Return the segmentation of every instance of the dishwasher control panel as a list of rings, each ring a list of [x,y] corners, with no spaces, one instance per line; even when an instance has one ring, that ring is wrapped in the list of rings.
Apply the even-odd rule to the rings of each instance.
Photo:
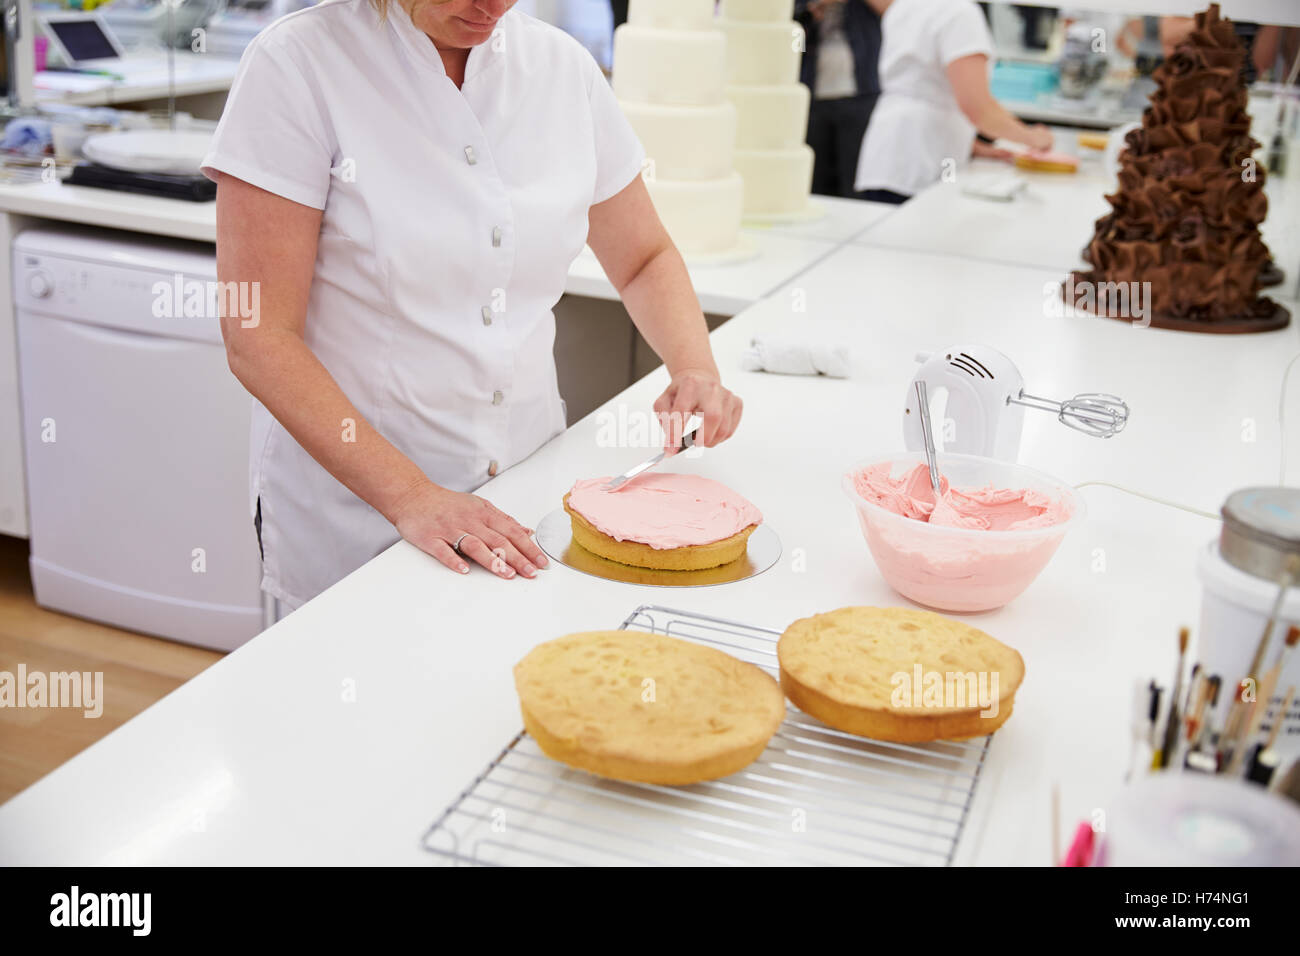
[[[96,262],[60,250],[24,249],[20,237],[14,253],[14,296],[16,308],[123,331],[212,343],[222,342],[218,310],[219,288],[215,280],[215,250],[208,256],[188,252],[174,256],[176,268],[161,267],[157,260],[147,264],[129,255],[117,257],[124,261]]]

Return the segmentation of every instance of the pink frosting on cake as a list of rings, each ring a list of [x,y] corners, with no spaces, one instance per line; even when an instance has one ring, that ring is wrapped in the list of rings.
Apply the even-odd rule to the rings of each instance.
[[[762,515],[753,504],[718,482],[692,474],[650,473],[633,479],[619,490],[612,492],[603,490],[609,477],[576,481],[570,492],[568,502],[570,508],[603,533],[619,541],[636,541],[660,550],[713,543],[731,537],[751,525],[761,523]]]
[[[901,478],[891,478],[891,464],[884,463],[863,469],[853,475],[854,488],[863,499],[900,515],[936,525],[985,530],[1026,530],[1060,524],[1070,517],[1064,502],[1037,491],[1024,489],[998,489],[992,486],[981,489],[953,489],[941,475],[940,482],[941,499],[936,503],[925,464],[918,465]]]

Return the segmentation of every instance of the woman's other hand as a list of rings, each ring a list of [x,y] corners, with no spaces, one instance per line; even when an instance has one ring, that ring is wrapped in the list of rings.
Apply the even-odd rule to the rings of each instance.
[[[534,579],[538,568],[547,566],[548,560],[531,537],[531,531],[484,499],[471,494],[454,492],[426,480],[401,497],[387,516],[405,540],[432,556],[450,569],[462,573],[468,573],[467,558],[504,579],[512,579],[518,574]],[[459,554],[454,547],[460,539]]]
[[[812,0],[808,5],[808,10],[814,20],[819,21],[824,19],[828,8],[844,1],[842,0]]]
[[[1025,144],[1035,151],[1046,152],[1052,148],[1054,141],[1053,135],[1048,127],[1042,124],[1034,124],[1028,127],[1029,131]]]
[[[1010,150],[998,147],[977,138],[973,142],[971,156],[975,158],[985,158],[1008,162],[1014,160],[1015,154]]]
[[[665,431],[665,449],[671,452],[676,450],[685,426],[693,414],[698,414],[703,420],[695,435],[695,443],[703,447],[711,447],[724,441],[735,432],[744,409],[740,398],[723,386],[717,373],[710,370],[687,369],[677,372],[669,386],[654,403],[654,408]]]
[[[1051,149],[1053,140],[1050,130],[1041,124],[1027,125],[1015,117],[992,96],[988,76],[988,59],[983,53],[976,53],[960,57],[947,64],[946,73],[959,108],[977,130],[991,140],[1006,139],[1023,144],[1031,149],[1043,151]]]

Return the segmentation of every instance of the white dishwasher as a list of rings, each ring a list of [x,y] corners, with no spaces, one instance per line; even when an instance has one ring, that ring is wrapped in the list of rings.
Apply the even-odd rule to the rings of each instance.
[[[29,490],[31,569],[37,602],[46,608],[180,641],[229,651],[261,631],[260,557],[248,505],[248,453],[251,398],[228,369],[218,322],[205,296],[215,279],[215,252],[211,245],[84,228],[51,226],[24,231],[12,244],[26,478]]]

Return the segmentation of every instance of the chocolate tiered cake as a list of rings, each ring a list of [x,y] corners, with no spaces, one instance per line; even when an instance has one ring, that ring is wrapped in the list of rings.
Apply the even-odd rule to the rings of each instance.
[[[1265,331],[1287,326],[1290,313],[1259,293],[1261,275],[1269,267],[1270,255],[1258,232],[1267,212],[1263,167],[1250,158],[1258,143],[1251,138],[1246,86],[1241,72],[1246,54],[1230,22],[1220,17],[1217,3],[1195,17],[1195,30],[1153,74],[1158,84],[1139,128],[1130,132],[1120,157],[1119,190],[1106,197],[1113,209],[1096,223],[1095,234],[1083,255],[1093,268],[1073,274],[1073,284],[1148,283],[1150,323],[1158,327],[1209,332]],[[1099,294],[1095,311],[1118,318],[1132,318],[1115,312]]]

